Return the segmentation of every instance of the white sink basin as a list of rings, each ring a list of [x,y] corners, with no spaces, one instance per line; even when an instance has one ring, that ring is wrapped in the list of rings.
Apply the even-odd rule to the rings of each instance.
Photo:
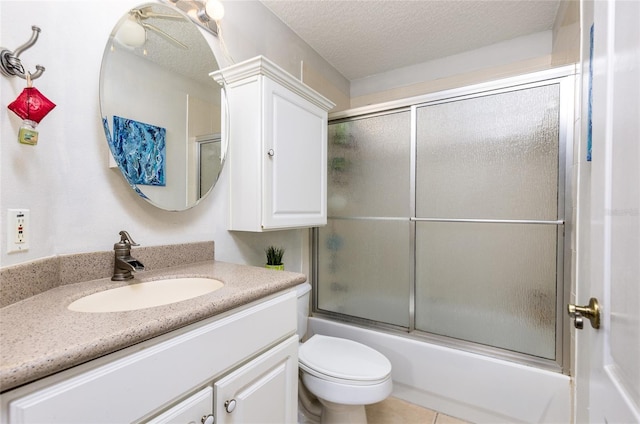
[[[80,312],[114,312],[135,310],[174,303],[210,293],[223,287],[223,283],[219,280],[208,278],[172,278],[128,285],[88,295],[73,302],[68,306],[68,310]]]

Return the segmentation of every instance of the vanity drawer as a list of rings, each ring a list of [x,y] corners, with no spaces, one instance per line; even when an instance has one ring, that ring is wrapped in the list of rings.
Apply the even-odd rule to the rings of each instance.
[[[129,348],[129,355],[113,354],[116,359],[109,361],[109,356],[96,360],[97,366],[80,374],[71,370],[44,380],[53,382],[44,388],[41,381],[16,390],[20,396],[16,398],[9,392],[2,396],[9,401],[9,423],[100,423],[131,422],[151,416],[182,397],[191,390],[206,383],[236,367],[296,332],[296,298],[293,290],[276,297],[253,305],[221,318],[212,318],[161,337],[162,342],[151,340]],[[72,376],[65,379],[65,373]]]

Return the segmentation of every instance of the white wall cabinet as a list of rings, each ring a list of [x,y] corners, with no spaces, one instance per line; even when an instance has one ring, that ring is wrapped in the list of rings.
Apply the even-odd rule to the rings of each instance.
[[[229,166],[230,184],[230,230],[259,232],[264,231],[325,225],[327,220],[326,190],[327,184],[327,121],[328,111],[334,104],[262,56],[249,60],[210,74],[214,79],[225,87],[225,94],[228,105],[228,153],[225,166]]]
[[[250,417],[258,417],[259,422],[295,423],[297,414],[297,372],[296,297],[293,291],[281,295],[233,312],[221,318],[213,318],[184,328],[2,394],[2,422],[12,424],[46,423],[50,424],[150,422],[157,423],[192,422],[200,424],[202,418],[212,414],[219,423],[245,422]],[[223,402],[234,398],[238,406],[232,414],[227,412]]]

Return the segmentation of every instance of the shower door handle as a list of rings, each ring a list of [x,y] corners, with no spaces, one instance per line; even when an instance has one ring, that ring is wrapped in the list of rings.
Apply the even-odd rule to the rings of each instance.
[[[588,305],[584,306],[579,306],[572,304],[567,304],[567,311],[570,317],[574,319],[574,326],[578,329],[583,329],[583,317],[589,319],[591,326],[595,329],[600,329],[600,308],[596,298],[591,298]]]

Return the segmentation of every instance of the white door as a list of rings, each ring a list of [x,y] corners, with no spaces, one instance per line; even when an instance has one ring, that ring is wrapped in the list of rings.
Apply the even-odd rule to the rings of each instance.
[[[584,269],[587,276],[583,279],[578,272],[576,300],[581,304],[587,304],[591,296],[597,298],[601,306],[602,323],[600,329],[594,330],[586,320],[582,331],[577,332],[577,422],[604,423],[640,423],[640,126],[640,2],[635,0],[582,2],[587,13],[593,12],[593,90],[592,105],[593,155],[591,164],[585,164],[586,171],[581,173],[582,178],[587,177],[590,185],[590,209],[584,212],[590,222],[587,226],[588,242],[578,244],[578,263],[590,263]],[[587,43],[585,54],[590,54]]]

